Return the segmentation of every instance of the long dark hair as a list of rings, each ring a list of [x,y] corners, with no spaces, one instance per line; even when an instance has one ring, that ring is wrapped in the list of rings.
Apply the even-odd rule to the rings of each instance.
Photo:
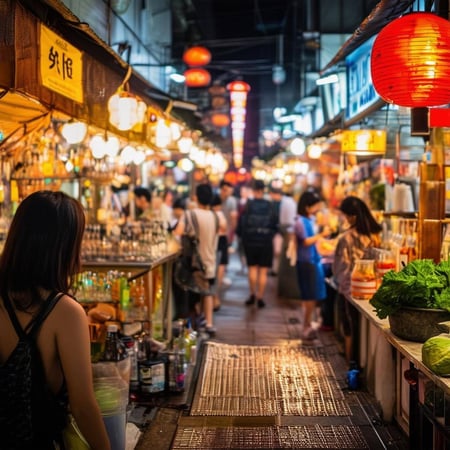
[[[315,192],[311,190],[306,190],[300,197],[297,206],[297,213],[302,216],[307,217],[308,215],[307,208],[312,206],[323,201],[323,199]]]
[[[85,223],[85,216],[83,208],[79,202],[63,192],[39,191],[28,196],[21,202],[13,218],[0,260],[0,294],[11,296],[18,309],[25,310],[33,304],[42,300],[39,294],[40,289],[52,291],[68,292],[74,280],[74,276],[80,272],[81,266],[81,246]]]
[[[373,234],[379,234],[382,230],[381,225],[376,221],[365,202],[359,198],[354,196],[347,196],[342,202],[339,209],[348,216],[353,216],[356,218],[354,227],[358,233],[369,236]]]

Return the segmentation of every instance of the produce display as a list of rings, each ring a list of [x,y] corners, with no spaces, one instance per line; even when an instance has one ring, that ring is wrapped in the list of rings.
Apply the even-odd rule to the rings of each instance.
[[[371,299],[370,304],[375,308],[376,314],[379,318],[384,319],[401,308],[406,307],[425,308],[442,309],[450,311],[450,261],[442,261],[437,264],[432,259],[418,259],[412,261],[408,264],[399,272],[391,271],[387,272],[383,277],[382,283]]]
[[[426,367],[427,367],[436,374],[443,377],[450,377],[450,334],[442,334],[437,336],[432,337],[425,342],[422,347],[422,361]]]

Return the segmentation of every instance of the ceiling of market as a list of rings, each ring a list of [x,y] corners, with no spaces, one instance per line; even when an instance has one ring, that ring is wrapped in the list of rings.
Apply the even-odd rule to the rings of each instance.
[[[399,16],[412,4],[413,0],[196,0],[174,0],[173,47],[173,58],[180,59],[186,46],[197,44],[206,46],[212,52],[212,60],[209,66],[213,83],[225,84],[234,79],[242,79],[250,84],[251,90],[248,100],[249,106],[248,110],[246,134],[247,143],[246,148],[247,156],[250,160],[258,151],[258,137],[260,129],[273,124],[273,108],[279,106],[291,111],[301,98],[310,95],[304,75],[309,72],[318,73],[330,63],[335,64],[354,48],[377,32],[391,20]],[[189,91],[190,99],[207,108],[209,99],[205,92],[197,89]],[[322,48],[324,40],[319,37],[324,34],[346,36],[330,48]],[[273,68],[277,64],[285,69],[285,81],[279,85],[273,82]]]
[[[172,56],[174,61],[180,61],[186,47],[196,44],[207,46],[213,54],[210,69],[213,83],[225,84],[234,79],[242,78],[251,85],[247,122],[247,138],[246,151],[250,160],[258,151],[259,130],[273,121],[273,106],[282,106],[290,110],[304,96],[309,94],[302,80],[302,74],[309,72],[318,72],[341,55],[337,54],[335,49],[321,48],[320,34],[352,36],[341,49],[345,51],[376,32],[390,20],[398,16],[411,5],[412,0],[216,0],[172,0],[173,21],[172,28],[173,35]],[[18,131],[18,124],[30,128],[40,126],[41,114],[45,114],[38,103],[26,98],[11,98],[20,94],[0,92],[0,121],[5,136]],[[207,108],[209,97],[207,90],[189,90],[189,100]],[[280,84],[273,83],[273,68],[276,64],[282,66],[286,74],[286,80]],[[21,110],[25,116],[19,121],[12,121],[14,105],[18,102],[22,105]]]

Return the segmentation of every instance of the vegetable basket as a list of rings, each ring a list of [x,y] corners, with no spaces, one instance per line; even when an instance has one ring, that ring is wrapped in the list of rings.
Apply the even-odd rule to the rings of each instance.
[[[403,307],[388,316],[390,327],[393,334],[405,340],[424,343],[429,338],[443,333],[444,329],[440,323],[450,321],[450,312],[442,309],[421,308],[411,307]]]

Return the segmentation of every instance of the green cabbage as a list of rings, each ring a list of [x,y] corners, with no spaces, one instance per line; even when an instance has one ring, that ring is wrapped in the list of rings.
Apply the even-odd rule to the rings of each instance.
[[[450,334],[442,334],[430,338],[422,345],[422,361],[426,367],[439,376],[446,377],[450,376]]]

